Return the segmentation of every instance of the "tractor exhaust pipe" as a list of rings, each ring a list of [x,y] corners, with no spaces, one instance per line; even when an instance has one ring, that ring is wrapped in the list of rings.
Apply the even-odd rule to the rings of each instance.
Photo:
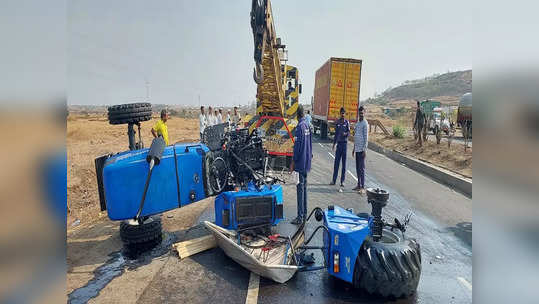
[[[377,188],[368,188],[366,192],[367,192],[368,203],[370,203],[372,208],[371,214],[373,217],[372,234],[374,241],[379,241],[381,238],[384,225],[382,218],[382,210],[387,204],[389,197],[389,193],[383,189]]]
[[[166,143],[162,137],[158,137],[153,140],[150,148],[147,155],[146,159],[149,164],[149,170],[145,184],[141,200],[138,211],[134,219],[142,224],[140,216],[142,212],[144,205],[145,199],[149,185],[154,166],[159,165]]]

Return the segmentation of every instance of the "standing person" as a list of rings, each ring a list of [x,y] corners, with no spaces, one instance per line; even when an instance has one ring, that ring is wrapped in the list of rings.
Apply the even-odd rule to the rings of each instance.
[[[299,182],[297,185],[297,217],[290,223],[297,225],[302,223],[305,221],[307,214],[307,175],[311,168],[312,150],[312,141],[310,129],[305,120],[304,115],[303,106],[299,105],[297,113],[299,121],[295,133],[295,139],[293,151],[293,160],[290,165],[290,172],[295,171],[299,174]]]
[[[415,130],[417,133],[418,143],[420,147],[422,147],[423,135],[423,131],[425,119],[425,116],[421,108],[420,103],[421,102],[417,101],[417,108],[414,123]]]
[[[346,171],[346,163],[347,145],[348,137],[350,129],[348,120],[344,118],[345,114],[345,110],[342,106],[340,112],[340,119],[336,123],[334,140],[332,149],[335,153],[334,167],[332,181],[329,185],[335,185],[338,174],[339,167],[339,163],[342,162],[342,169],[341,174],[340,187],[339,192],[343,191],[344,184]],[[335,147],[337,144],[337,150],[335,151]]]
[[[359,110],[359,120],[356,124],[354,130],[354,139],[353,158],[355,155],[356,171],[358,178],[358,184],[353,190],[359,191],[360,194],[365,194],[365,163],[366,153],[368,142],[368,130],[369,126],[367,121],[364,117],[364,107],[360,105]]]
[[[168,119],[168,113],[166,109],[161,110],[161,119],[157,121],[151,130],[152,135],[156,138],[159,136],[162,136],[167,146],[169,145],[168,129],[166,123]]]
[[[223,109],[219,108],[217,116],[217,122],[218,124],[222,124],[223,123],[222,110]]]
[[[239,112],[238,111],[238,107],[236,106],[234,106],[234,112],[232,118],[232,123],[237,127],[241,120],[241,116]]]
[[[231,122],[231,113],[230,108],[227,112],[227,117],[226,121],[228,124],[230,128]]]
[[[212,108],[210,105],[209,107],[207,119],[207,126],[213,126],[215,123],[214,115],[213,114]]]
[[[313,127],[312,122],[312,118],[310,114],[310,110],[308,110],[306,116],[305,114],[305,119],[307,123],[310,128],[310,129],[312,133]]]
[[[219,124],[218,115],[218,110],[214,110],[213,123],[215,125]]]
[[[204,109],[204,105],[200,107],[201,112],[199,116],[199,121],[200,135],[201,143],[203,140],[203,136],[204,130],[207,124],[207,120]]]

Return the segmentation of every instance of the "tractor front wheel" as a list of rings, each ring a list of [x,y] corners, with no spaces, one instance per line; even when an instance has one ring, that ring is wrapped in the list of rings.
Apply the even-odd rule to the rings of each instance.
[[[370,238],[366,239],[361,248],[355,264],[353,283],[355,287],[362,289],[372,294],[376,294],[386,297],[393,297],[398,298],[411,295],[416,291],[419,282],[421,271],[421,254],[419,244],[413,239],[406,239],[385,228],[382,234],[382,239],[376,242]]]
[[[162,240],[162,227],[161,218],[154,216],[148,218],[141,224],[134,220],[122,221],[120,225],[120,236],[126,250],[131,254],[137,254],[151,249],[160,244]]]

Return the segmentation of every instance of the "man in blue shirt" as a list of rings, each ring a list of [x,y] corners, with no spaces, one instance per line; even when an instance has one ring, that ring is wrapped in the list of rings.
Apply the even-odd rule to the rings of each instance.
[[[342,192],[343,185],[345,180],[346,168],[346,159],[347,145],[348,137],[350,129],[349,122],[344,118],[345,114],[345,109],[341,106],[340,113],[340,119],[336,121],[334,141],[333,142],[333,146],[332,150],[336,153],[335,154],[334,166],[333,177],[332,181],[329,185],[335,185],[338,173],[339,167],[339,163],[342,162],[342,169],[341,174],[340,187],[339,191]],[[335,145],[337,145],[337,150],[335,151]]]
[[[312,127],[312,118],[310,114],[310,110],[308,110],[306,116],[305,114],[305,119],[307,123],[307,124],[311,129]]]
[[[295,139],[293,153],[293,160],[290,165],[290,172],[295,171],[299,174],[299,182],[297,185],[297,217],[290,223],[297,225],[305,221],[307,214],[307,173],[311,170],[312,148],[312,141],[310,129],[304,117],[304,113],[303,106],[299,104],[297,112],[298,119],[299,121],[295,131]]]

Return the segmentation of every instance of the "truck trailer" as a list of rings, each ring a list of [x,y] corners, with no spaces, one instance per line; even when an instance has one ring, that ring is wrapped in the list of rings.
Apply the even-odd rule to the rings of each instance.
[[[346,111],[345,118],[352,123],[357,122],[358,116],[359,99],[361,78],[362,60],[347,58],[342,58],[330,57],[316,72],[314,94],[312,102],[313,115],[312,116],[315,133],[319,131],[322,139],[327,138],[328,132],[333,134],[335,122],[340,116],[339,111],[342,106]]]

